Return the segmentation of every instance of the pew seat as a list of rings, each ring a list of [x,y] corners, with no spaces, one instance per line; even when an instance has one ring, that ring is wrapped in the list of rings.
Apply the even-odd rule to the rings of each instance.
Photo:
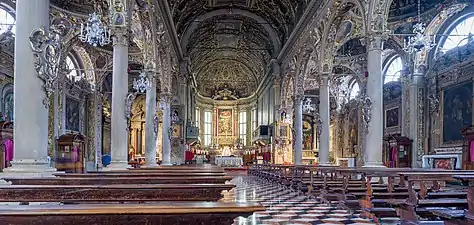
[[[192,203],[186,202],[162,202],[150,204],[92,204],[70,205],[46,205],[24,206],[0,206],[0,220],[2,224],[15,225],[29,225],[33,224],[38,225],[74,225],[78,224],[99,225],[105,224],[122,225],[134,225],[138,224],[159,225],[168,225],[172,224],[187,225],[231,225],[236,217],[241,216],[247,217],[255,212],[264,210],[263,205],[252,203],[229,203],[207,202],[196,202]]]
[[[74,177],[66,176],[64,177],[56,177],[50,178],[46,177],[32,178],[3,178],[8,182],[10,182],[14,185],[91,185],[102,184],[106,185],[113,184],[223,184],[226,182],[231,180],[233,178],[230,176],[216,176],[178,177],[168,177],[170,176],[162,177],[112,177]]]
[[[236,186],[232,184],[132,184],[123,184],[119,185],[10,185],[0,186],[0,202],[89,202],[99,202],[103,201],[112,202],[127,202],[132,201],[136,202],[157,201],[217,201],[223,197],[221,192],[225,190],[230,190]]]

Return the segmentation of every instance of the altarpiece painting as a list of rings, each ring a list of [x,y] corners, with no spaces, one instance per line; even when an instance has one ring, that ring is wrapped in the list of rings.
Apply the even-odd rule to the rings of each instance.
[[[80,114],[80,102],[74,99],[70,98],[66,98],[66,130],[72,131],[79,132],[80,120],[79,116]]]
[[[463,140],[461,133],[461,129],[467,126],[472,125],[472,102],[473,82],[468,82],[466,83],[447,88],[443,92],[443,143],[449,143],[457,141]]]
[[[219,109],[218,112],[218,136],[232,136],[233,134],[233,114],[232,109]]]

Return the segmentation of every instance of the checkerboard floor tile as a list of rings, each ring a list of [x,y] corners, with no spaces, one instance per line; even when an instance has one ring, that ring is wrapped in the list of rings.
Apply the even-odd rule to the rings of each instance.
[[[357,212],[350,212],[347,210],[342,210],[335,205],[322,204],[317,200],[311,199],[304,195],[291,190],[285,187],[250,176],[235,176],[231,183],[236,184],[236,188],[224,193],[223,201],[252,202],[257,202],[262,204],[266,210],[262,212],[257,212],[247,218],[240,217],[236,219],[234,225],[329,225],[342,224],[363,225],[368,225],[375,224],[372,221],[358,217]]]

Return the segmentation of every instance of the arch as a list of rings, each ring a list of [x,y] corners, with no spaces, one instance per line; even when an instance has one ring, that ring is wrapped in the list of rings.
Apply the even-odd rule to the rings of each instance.
[[[75,53],[70,52],[66,57],[64,63],[66,64],[66,68],[68,71],[68,73],[66,75],[67,78],[74,82],[77,82],[84,78],[84,76],[81,70],[80,69],[81,67],[77,58],[74,54]]]
[[[402,74],[404,68],[402,58],[397,54],[390,58],[384,68],[383,72],[384,80],[384,84],[394,81],[398,81],[400,78]]]
[[[349,100],[355,99],[356,97],[360,95],[360,88],[358,80],[355,78],[353,78],[349,83],[349,91],[350,89],[349,96]]]
[[[273,44],[274,48],[274,54],[278,54],[281,48],[281,43],[275,30],[261,17],[257,15],[246,10],[238,9],[233,9],[232,14],[236,15],[240,15],[251,19],[262,25],[269,35],[269,37]],[[186,46],[188,45],[190,37],[193,33],[198,27],[200,23],[192,23],[186,30],[181,40],[181,47],[184,54],[187,54],[186,50]],[[196,17],[196,21],[204,21],[216,16],[220,15],[224,15],[230,13],[225,9],[218,9],[220,10],[215,10],[202,15],[197,18]]]
[[[451,23],[447,26],[443,33],[446,35],[463,35],[474,34],[474,12],[468,12],[458,17]],[[468,42],[468,36],[443,36],[438,43],[438,51],[444,53],[453,49],[466,45]],[[446,21],[449,22],[451,21]]]
[[[14,8],[7,3],[5,2],[0,2],[0,34],[2,34],[8,31],[11,31],[14,35],[15,33],[15,28],[16,20],[14,12]]]

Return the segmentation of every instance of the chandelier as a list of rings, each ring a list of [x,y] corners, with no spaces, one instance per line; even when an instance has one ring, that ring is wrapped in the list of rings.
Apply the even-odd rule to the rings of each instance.
[[[304,101],[303,107],[303,111],[307,113],[313,113],[311,112],[315,111],[315,109],[312,105],[312,102],[310,98],[306,98]]]
[[[414,35],[409,37],[405,39],[404,46],[404,51],[410,54],[416,53],[421,51],[424,49],[427,51],[431,50],[435,45],[429,36],[425,35],[424,36],[425,29],[426,30],[425,26],[427,26],[425,24],[421,22],[421,2],[422,1],[418,0],[417,4],[418,8],[418,21],[413,27],[413,33]]]
[[[99,45],[102,46],[106,45],[110,43],[111,43],[111,33],[109,29],[106,25],[104,25],[101,19],[101,16],[94,12],[94,13],[90,14],[88,19],[84,27],[84,24],[81,24],[81,31],[79,37],[82,42],[85,42],[96,47]]]
[[[143,70],[139,75],[139,79],[134,79],[133,82],[133,87],[136,91],[140,93],[144,93],[151,88],[151,85],[149,80],[145,72]]]

